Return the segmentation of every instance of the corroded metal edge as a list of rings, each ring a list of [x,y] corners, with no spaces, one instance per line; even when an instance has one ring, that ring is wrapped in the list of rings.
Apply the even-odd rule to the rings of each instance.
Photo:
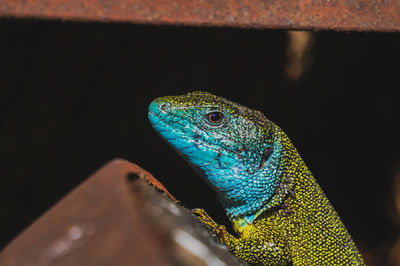
[[[400,31],[400,1],[394,0],[287,0],[197,0],[114,0],[106,1],[90,0],[86,1],[74,0],[55,0],[51,1],[39,0],[2,0],[0,4],[0,17],[31,18],[60,19],[64,20],[129,22],[136,23],[205,26],[228,26],[232,27],[290,29],[364,31],[376,31],[393,32]]]
[[[118,159],[107,164],[68,194],[13,240],[0,254],[0,265],[55,265],[59,266],[76,265],[83,265],[87,266],[96,265],[171,265],[168,261],[163,243],[165,239],[164,235],[145,219],[143,203],[137,195],[132,193],[132,182],[145,180],[174,199],[158,181],[149,173],[136,165],[124,160]]]

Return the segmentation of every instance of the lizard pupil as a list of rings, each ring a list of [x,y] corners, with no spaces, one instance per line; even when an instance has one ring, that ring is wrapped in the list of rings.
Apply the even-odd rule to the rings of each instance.
[[[207,115],[206,118],[209,124],[213,125],[217,125],[221,124],[224,118],[224,115],[220,112],[212,112]]]

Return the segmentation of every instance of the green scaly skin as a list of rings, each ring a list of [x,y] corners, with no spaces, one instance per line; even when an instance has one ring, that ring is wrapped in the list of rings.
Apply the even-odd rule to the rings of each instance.
[[[181,96],[162,97],[154,101],[150,108],[149,118],[156,130],[201,173],[215,190],[225,208],[238,236],[231,235],[224,226],[218,225],[202,208],[193,211],[202,222],[213,229],[222,241],[237,257],[254,265],[285,265],[291,262],[295,265],[364,265],[362,257],[340,218],[285,133],[260,113],[211,94],[202,92],[196,92]],[[243,181],[243,185],[230,187],[220,179],[220,171],[225,170],[220,160],[226,155],[219,153],[215,158],[201,150],[205,156],[213,157],[211,161],[217,160],[219,164],[210,170],[198,161],[202,158],[196,152],[207,146],[211,142],[222,146],[229,142],[229,151],[235,150],[232,140],[238,139],[240,135],[233,135],[238,129],[228,131],[232,123],[242,123],[239,129],[248,135],[240,140],[247,149],[237,149],[232,154],[236,161],[232,163],[231,169],[240,169],[244,167],[249,170],[240,173],[249,173],[232,179]],[[259,181],[270,178],[269,186],[273,187],[273,192],[262,205],[255,205],[261,200],[247,196],[249,202],[235,196],[243,193]],[[220,112],[225,116],[224,124],[203,123],[212,112]],[[266,158],[261,156],[265,147],[273,148],[273,153]],[[243,211],[231,210],[239,203],[244,205]],[[258,176],[257,171],[270,167]],[[248,161],[243,154],[250,154]],[[231,180],[228,173],[224,178]],[[254,160],[258,165],[251,166]],[[173,116],[173,123],[168,121]],[[252,147],[251,142],[257,144]],[[193,144],[195,148],[186,144]],[[189,126],[191,131],[186,131]],[[252,185],[248,186],[249,181]]]

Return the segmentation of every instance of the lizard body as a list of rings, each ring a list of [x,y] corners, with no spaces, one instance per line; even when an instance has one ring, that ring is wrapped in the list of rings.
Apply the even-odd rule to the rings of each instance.
[[[364,265],[363,259],[344,225],[285,133],[276,125],[259,112],[206,92],[194,92],[179,96],[169,96],[157,98],[149,105],[149,119],[156,131],[201,174],[214,190],[226,211],[228,217],[232,223],[238,237],[228,233],[225,227],[215,223],[203,209],[193,210],[202,222],[214,229],[220,239],[238,257],[252,264],[259,265],[285,265],[291,262],[295,265]]]

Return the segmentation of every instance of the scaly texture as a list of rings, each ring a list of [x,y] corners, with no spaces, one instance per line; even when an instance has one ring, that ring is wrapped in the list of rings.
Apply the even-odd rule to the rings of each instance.
[[[362,258],[344,225],[285,133],[261,113],[212,94],[204,92],[194,92],[179,96],[167,96],[156,99],[149,105],[149,119],[153,126],[168,143],[180,153],[205,179],[215,191],[233,225],[238,237],[231,235],[224,226],[216,224],[204,210],[198,209],[193,211],[201,221],[215,230],[222,242],[226,244],[235,255],[251,264],[260,265],[285,265],[291,262],[295,265],[364,265]]]

